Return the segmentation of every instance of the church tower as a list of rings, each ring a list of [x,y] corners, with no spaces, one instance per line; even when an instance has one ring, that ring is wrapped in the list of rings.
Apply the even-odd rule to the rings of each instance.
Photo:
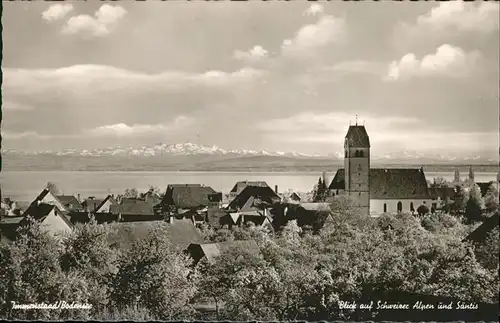
[[[345,187],[346,195],[350,196],[353,200],[357,202],[362,209],[364,214],[369,215],[370,205],[370,144],[369,137],[364,126],[358,125],[356,120],[356,125],[350,126],[345,138],[344,148],[345,154],[344,166],[345,174]]]

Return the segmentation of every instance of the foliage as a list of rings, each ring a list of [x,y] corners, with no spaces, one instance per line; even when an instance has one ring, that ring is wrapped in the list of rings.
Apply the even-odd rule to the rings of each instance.
[[[135,188],[128,188],[130,189],[126,189],[123,195],[123,197],[128,198],[138,198],[139,194],[137,189]]]
[[[435,179],[434,177],[432,184],[431,183],[431,188],[446,187],[448,187],[449,184],[445,178],[441,177],[436,177]]]
[[[328,189],[325,182],[323,180],[321,176],[318,180],[318,182],[314,189],[313,200],[313,202],[322,202],[326,200],[328,193]]]
[[[50,234],[35,222],[19,230],[19,237],[11,244],[0,248],[0,304],[4,304],[0,316],[31,320],[40,319],[47,320],[57,318],[63,319],[69,317],[83,319],[87,317],[87,310],[77,310],[68,312],[68,310],[15,310],[9,309],[12,301],[19,304],[42,303],[50,304],[60,301],[86,303],[89,298],[87,283],[77,271],[63,272],[59,261],[62,249],[60,240]]]
[[[478,243],[475,247],[475,253],[478,260],[485,268],[498,272],[499,262],[498,256],[500,251],[499,250],[500,243],[499,240],[499,228],[495,227],[492,231],[489,232],[486,238],[483,242]]]
[[[47,181],[46,188],[54,195],[59,195],[60,193],[60,191],[56,184],[53,182],[49,181],[48,183]]]
[[[84,225],[80,224],[76,225],[73,231],[64,242],[64,251],[61,256],[61,265],[64,271],[69,271],[78,272],[87,281],[89,290],[89,299],[93,306],[95,311],[99,311],[107,305],[109,298],[109,287],[112,278],[116,273],[118,269],[118,264],[119,254],[117,250],[110,248],[109,241],[109,236],[113,233],[107,225],[98,225],[93,218],[91,222]]]
[[[485,204],[481,194],[481,190],[477,184],[476,184],[471,187],[469,194],[469,198],[466,205],[465,216],[468,222],[470,223],[481,220],[482,216],[482,212],[485,207]]]
[[[494,212],[499,210],[499,192],[496,185],[493,183],[491,183],[486,194],[484,198],[485,207],[488,212]]]
[[[466,206],[469,199],[469,195],[466,190],[462,187],[458,185],[455,188],[456,192],[454,200],[454,202],[451,207],[451,211],[456,215],[462,214],[464,211]]]
[[[155,316],[151,314],[149,310],[139,306],[131,306],[127,305],[122,307],[105,308],[96,313],[92,318],[93,320],[100,321],[124,321],[141,322],[154,321],[156,320]]]
[[[421,205],[417,208],[417,212],[419,216],[423,216],[429,213],[430,212],[429,207],[423,204]]]
[[[0,248],[0,304],[14,300],[20,303],[48,302],[61,300],[92,303],[93,311],[50,312],[46,311],[12,311],[1,309],[0,317],[20,319],[42,319],[156,320],[200,319],[201,314],[195,310],[200,304],[215,307],[215,316],[210,320],[264,320],[268,321],[311,320],[357,320],[352,311],[339,308],[338,300],[358,301],[381,292],[407,292],[443,296],[469,301],[494,303],[498,301],[498,229],[489,235],[484,243],[473,246],[462,239],[474,228],[461,222],[459,218],[446,214],[425,214],[421,219],[408,214],[389,215],[373,218],[363,215],[349,197],[338,197],[329,207],[331,219],[316,235],[306,231],[294,221],[289,221],[279,233],[272,233],[255,226],[214,229],[207,226],[200,228],[207,243],[234,240],[255,240],[260,248],[260,256],[241,249],[234,249],[222,254],[213,262],[203,260],[195,266],[184,254],[173,248],[164,230],[168,224],[161,224],[126,251],[117,250],[109,246],[110,227],[93,222],[76,226],[73,232],[61,242],[35,225],[22,229],[20,238],[11,244]]]
[[[187,318],[192,310],[190,302],[196,290],[195,281],[187,278],[191,272],[189,259],[184,255],[175,251],[167,237],[166,226],[159,226],[152,229],[148,237],[133,244],[130,250],[120,260],[120,266],[112,285],[111,299],[114,305],[128,304],[134,306],[140,304],[150,311],[157,318],[167,320]]]

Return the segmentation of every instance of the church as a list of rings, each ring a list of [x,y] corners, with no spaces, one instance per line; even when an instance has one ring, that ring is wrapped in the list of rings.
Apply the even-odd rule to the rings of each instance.
[[[376,217],[386,213],[394,214],[415,212],[420,205],[425,205],[431,208],[432,200],[424,172],[422,168],[370,168],[370,140],[364,125],[350,125],[344,143],[344,168],[338,169],[329,187],[330,194],[336,196],[347,195],[357,202],[365,214]]]

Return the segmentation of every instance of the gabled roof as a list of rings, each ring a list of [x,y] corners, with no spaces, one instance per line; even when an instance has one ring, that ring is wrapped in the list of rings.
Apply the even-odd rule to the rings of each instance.
[[[80,208],[81,206],[80,202],[79,202],[75,196],[71,195],[56,195],[58,196],[54,196],[65,206],[69,206],[71,208],[76,208],[74,207]]]
[[[239,194],[247,187],[249,186],[264,187],[269,187],[267,183],[264,181],[238,181],[235,185],[230,192],[232,193]]]
[[[300,203],[299,206],[305,210],[310,211],[329,211],[330,209],[330,204],[328,203]]]
[[[234,198],[229,205],[229,208],[234,209],[242,209],[248,202],[252,198],[250,204],[254,205],[257,198],[261,204],[262,203],[273,204],[278,202],[282,199],[269,187],[253,186],[248,186],[243,189],[243,191]]]
[[[35,221],[43,223],[43,222],[52,211],[54,211],[55,215],[61,217],[66,223],[70,227],[72,227],[72,223],[57,206],[43,203],[37,204],[32,204],[28,210],[24,213],[23,218],[19,223],[23,225],[27,224],[27,217],[29,216],[35,220]]]
[[[111,196],[113,195],[109,195],[97,205],[94,210],[96,211],[94,212],[99,212],[100,208],[108,201],[112,204],[110,205],[116,205],[118,204],[114,198]]]
[[[485,240],[489,232],[496,228],[498,228],[499,224],[500,216],[500,212],[499,214],[498,212],[493,215],[485,220],[482,224],[467,236],[464,240],[477,242],[481,242]]]
[[[168,185],[167,190],[163,199],[162,202],[163,205],[173,205],[180,209],[190,209],[209,206],[210,199],[214,199],[214,196],[217,192],[210,187],[206,186],[202,186],[198,184],[191,184],[181,185],[177,184],[175,185]]]
[[[349,147],[366,148],[370,148],[370,144],[369,137],[366,130],[364,126],[360,125],[351,125],[349,128],[345,138],[346,142],[347,143]]]
[[[260,249],[257,244],[254,240],[245,240],[243,241],[229,241],[217,243],[209,244],[198,244],[207,260],[212,263],[220,256],[228,253],[236,249],[239,249],[247,253],[254,255],[260,255]],[[192,246],[189,247],[192,248]]]
[[[101,199],[92,199],[88,198],[82,202],[82,206],[86,207],[88,211],[94,211],[98,205],[102,203],[103,200]]]
[[[130,202],[117,205],[113,205],[109,208],[111,213],[119,213],[123,215],[150,215],[154,214],[153,206],[154,208],[154,204],[146,201],[138,200],[134,201],[136,202]]]
[[[64,208],[64,204],[58,199],[58,197],[52,194],[49,189],[46,188],[42,190],[42,191],[30,204],[24,211],[22,215],[23,216],[24,216],[29,213],[32,208],[36,207],[44,200],[47,195],[51,194],[56,202],[60,204],[61,208]],[[64,210],[59,210],[60,212],[64,212]]]
[[[203,238],[190,220],[183,219],[181,220],[174,220],[173,223],[167,223],[163,221],[150,221],[126,223],[115,223],[111,225],[118,230],[110,237],[111,243],[116,242],[123,248],[129,248],[132,244],[134,242],[148,237],[152,227],[161,225],[165,227],[165,232],[176,250],[184,250],[191,244],[196,244],[203,243]]]
[[[430,194],[425,176],[422,169],[384,168],[378,169],[370,169],[370,199],[430,199]],[[345,189],[345,171],[341,167],[337,172],[329,187],[331,189]]]

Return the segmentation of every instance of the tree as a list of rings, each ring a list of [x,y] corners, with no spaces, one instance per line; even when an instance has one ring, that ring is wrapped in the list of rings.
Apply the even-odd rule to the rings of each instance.
[[[56,184],[54,182],[48,181],[46,185],[46,189],[47,189],[54,195],[59,195],[60,193],[60,191]]]
[[[318,183],[315,187],[315,193],[313,198],[313,202],[320,202],[325,201],[327,193],[327,190],[326,185],[323,181],[321,177],[320,177],[318,181]]]
[[[429,207],[423,204],[421,205],[417,208],[417,213],[419,216],[423,216],[429,213]]]
[[[76,225],[71,233],[64,241],[64,251],[61,257],[61,266],[65,272],[78,272],[87,281],[90,295],[90,300],[93,305],[93,311],[101,311],[107,306],[110,292],[109,287],[113,277],[118,270],[118,266],[119,252],[115,249],[111,248],[109,242],[109,236],[114,233],[108,225],[98,225],[96,221],[92,218],[89,223]]]
[[[494,212],[498,210],[499,206],[499,192],[495,183],[491,183],[486,194],[484,198],[485,206],[485,207],[488,212]]]
[[[468,193],[461,186],[457,185],[455,188],[455,193],[454,202],[451,207],[451,209],[455,215],[463,214],[465,208],[467,204],[469,197]]]
[[[447,187],[448,185],[448,184],[447,180],[442,177],[438,177],[433,179],[433,183],[431,185],[432,188],[441,187]]]
[[[76,271],[64,272],[60,265],[60,258],[62,251],[61,241],[51,235],[38,224],[33,221],[27,226],[21,227],[18,232],[18,237],[13,243],[0,248],[0,304],[7,306],[0,309],[0,316],[13,319],[43,320],[76,319],[88,319],[88,310],[14,310],[10,308],[11,301],[21,304],[45,303],[50,304],[60,301],[83,303],[89,302],[88,285],[84,278]]]
[[[192,276],[191,259],[187,256],[175,250],[170,242],[166,231],[168,223],[153,227],[150,231],[148,237],[134,243],[129,251],[120,258],[120,266],[112,284],[111,300],[114,307],[119,307],[125,304],[129,306],[136,306],[140,305],[150,311],[152,315],[163,320],[177,320],[189,318],[193,310],[191,302],[196,290],[196,275]]]
[[[481,190],[477,184],[474,184],[471,188],[469,192],[469,198],[466,205],[465,216],[468,222],[470,223],[478,221],[482,218],[482,212],[485,206],[485,204],[481,194]]]
[[[130,189],[126,189],[124,193],[123,197],[128,198],[137,198],[139,195],[138,190],[136,188],[132,188]]]

